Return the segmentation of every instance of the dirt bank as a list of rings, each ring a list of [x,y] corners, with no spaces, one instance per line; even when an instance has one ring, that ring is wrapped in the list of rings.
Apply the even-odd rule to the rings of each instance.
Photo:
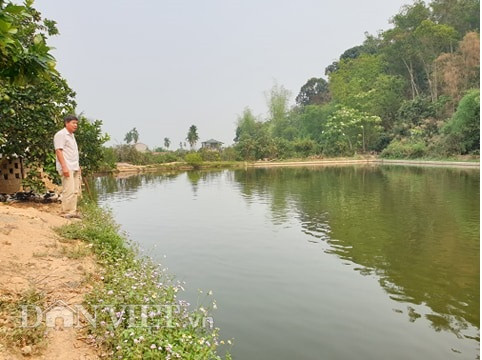
[[[37,204],[27,203],[7,205],[0,202],[0,359],[73,359],[77,360],[98,359],[95,349],[88,344],[86,335],[83,330],[64,326],[60,319],[56,319],[55,326],[45,327],[37,334],[32,336],[32,330],[24,330],[20,325],[18,308],[26,298],[26,294],[37,294],[41,299],[41,310],[46,310],[53,305],[60,303],[68,305],[81,304],[86,293],[92,288],[91,284],[97,277],[96,263],[86,243],[63,239],[54,232],[53,228],[75,220],[67,220],[59,216],[60,204]],[[38,337],[33,341],[34,336]]]
[[[292,161],[266,162],[260,162],[248,163],[247,167],[263,168],[272,167],[313,167],[317,166],[360,165],[366,164],[377,165],[399,165],[422,166],[460,167],[478,168],[481,164],[479,162],[459,161],[442,161],[420,160],[396,160],[373,158],[369,158],[365,159],[324,159],[314,160]]]

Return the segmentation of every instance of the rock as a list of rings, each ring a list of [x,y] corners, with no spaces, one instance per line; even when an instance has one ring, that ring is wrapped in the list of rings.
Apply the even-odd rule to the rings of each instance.
[[[80,271],[84,270],[84,267],[83,266],[79,264],[77,267],[78,270]]]
[[[32,351],[32,347],[30,346],[24,346],[21,350],[22,355],[28,356],[31,355]]]

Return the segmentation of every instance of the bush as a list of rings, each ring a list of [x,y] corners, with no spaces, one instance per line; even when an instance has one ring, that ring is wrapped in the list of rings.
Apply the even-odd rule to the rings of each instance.
[[[145,155],[136,150],[133,146],[129,145],[119,145],[113,148],[116,156],[117,162],[125,162],[137,165],[143,165],[147,163]]]
[[[222,150],[220,156],[222,161],[235,161],[237,158],[237,154],[234,148],[232,147],[227,147]]]
[[[400,140],[395,139],[383,150],[380,156],[383,158],[405,159],[409,159],[420,158],[427,154],[427,148],[424,142],[421,141],[409,140],[408,141],[404,139]]]
[[[447,124],[443,127],[442,131],[446,137],[445,140],[452,150],[462,154],[479,151],[480,145],[480,90],[470,90],[462,99],[459,104],[457,110]]]
[[[290,158],[294,156],[293,142],[291,142],[285,139],[281,138],[275,138],[275,142],[278,153],[278,158],[281,159],[285,159]]]
[[[184,160],[187,161],[185,162],[192,166],[196,169],[199,169],[203,161],[203,160],[200,154],[198,153],[189,153],[185,156]]]
[[[199,152],[201,156],[203,161],[220,161],[221,158],[220,155],[219,151],[206,149],[201,149]]]
[[[105,147],[102,149],[103,153],[103,159],[104,161],[101,167],[101,171],[105,170],[114,169],[116,165],[117,159],[116,153],[112,147]]]
[[[316,154],[317,150],[317,145],[314,140],[308,139],[297,139],[293,142],[293,146],[296,153],[303,157],[308,157],[308,156]]]

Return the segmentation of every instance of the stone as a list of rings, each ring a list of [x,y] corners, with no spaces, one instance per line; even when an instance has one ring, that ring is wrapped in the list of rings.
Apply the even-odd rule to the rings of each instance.
[[[32,347],[30,346],[23,346],[25,347],[21,348],[21,353],[24,355],[31,355],[32,351]]]

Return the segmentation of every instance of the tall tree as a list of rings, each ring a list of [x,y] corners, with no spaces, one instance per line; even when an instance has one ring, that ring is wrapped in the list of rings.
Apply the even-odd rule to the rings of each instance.
[[[288,121],[289,103],[291,92],[285,88],[281,85],[275,84],[267,95],[267,103],[269,112],[269,116],[268,121],[270,125],[272,135],[275,137],[283,137],[283,133],[288,126]]]
[[[479,34],[475,32],[471,32],[466,34],[460,43],[457,51],[452,53],[443,53],[436,59],[434,65],[437,70],[436,74],[438,77],[437,81],[441,94],[450,96],[452,105],[452,112],[456,105],[464,94],[467,89],[479,87],[480,75],[479,71],[480,67],[480,45]]]
[[[169,138],[167,137],[165,137],[164,140],[164,145],[166,149],[169,149],[171,142]]]
[[[43,167],[49,168],[51,164],[55,162],[51,145],[54,134],[62,125],[62,118],[67,113],[72,113],[75,108],[74,93],[65,81],[55,69],[55,60],[51,53],[51,49],[47,44],[48,37],[58,33],[54,21],[42,19],[41,14],[32,7],[34,1],[26,1],[24,5],[18,5],[11,2],[0,1],[0,153],[7,158],[14,156],[23,158],[26,165],[32,169]]]
[[[243,138],[250,137],[254,137],[256,134],[256,127],[257,119],[253,114],[250,108],[246,107],[244,110],[242,115],[238,117],[237,123],[236,134],[234,141],[237,142]]]
[[[311,78],[302,86],[298,95],[296,98],[296,103],[301,106],[312,105],[320,105],[330,102],[331,98],[327,81],[322,78]]]
[[[186,139],[190,145],[191,149],[194,147],[199,138],[197,131],[197,127],[195,125],[191,125],[188,132]]]
[[[139,136],[138,130],[137,130],[135,126],[133,129],[126,133],[124,140],[128,144],[132,142],[134,142],[134,144],[138,142]]]
[[[422,63],[428,85],[429,92],[432,100],[434,103],[438,98],[438,90],[436,69],[434,66],[434,60],[443,52],[452,52],[457,38],[457,32],[451,27],[447,25],[436,24],[429,20],[424,20],[416,29],[414,33],[417,43],[416,53],[421,63]]]
[[[383,121],[383,125],[386,129],[390,129],[393,123],[397,111],[401,103],[404,84],[403,80],[398,77],[386,74],[385,69],[386,65],[381,56],[377,55],[372,55],[364,54],[355,59],[340,61],[339,69],[330,75],[330,89],[334,100],[338,103],[357,110],[381,117]]]
[[[410,85],[410,93],[413,100],[418,96],[426,89],[425,84],[426,81],[423,67],[417,54],[417,48],[418,44],[414,35],[415,29],[425,20],[430,19],[430,11],[423,1],[417,0],[413,4],[402,7],[401,11],[390,20],[394,27],[382,33],[383,44],[382,51],[388,65],[388,69],[389,73],[400,74],[404,76]]]
[[[466,33],[472,31],[480,31],[480,0],[433,0],[430,4],[432,11],[432,18],[434,22],[451,26],[457,31],[460,36],[462,36]]]

